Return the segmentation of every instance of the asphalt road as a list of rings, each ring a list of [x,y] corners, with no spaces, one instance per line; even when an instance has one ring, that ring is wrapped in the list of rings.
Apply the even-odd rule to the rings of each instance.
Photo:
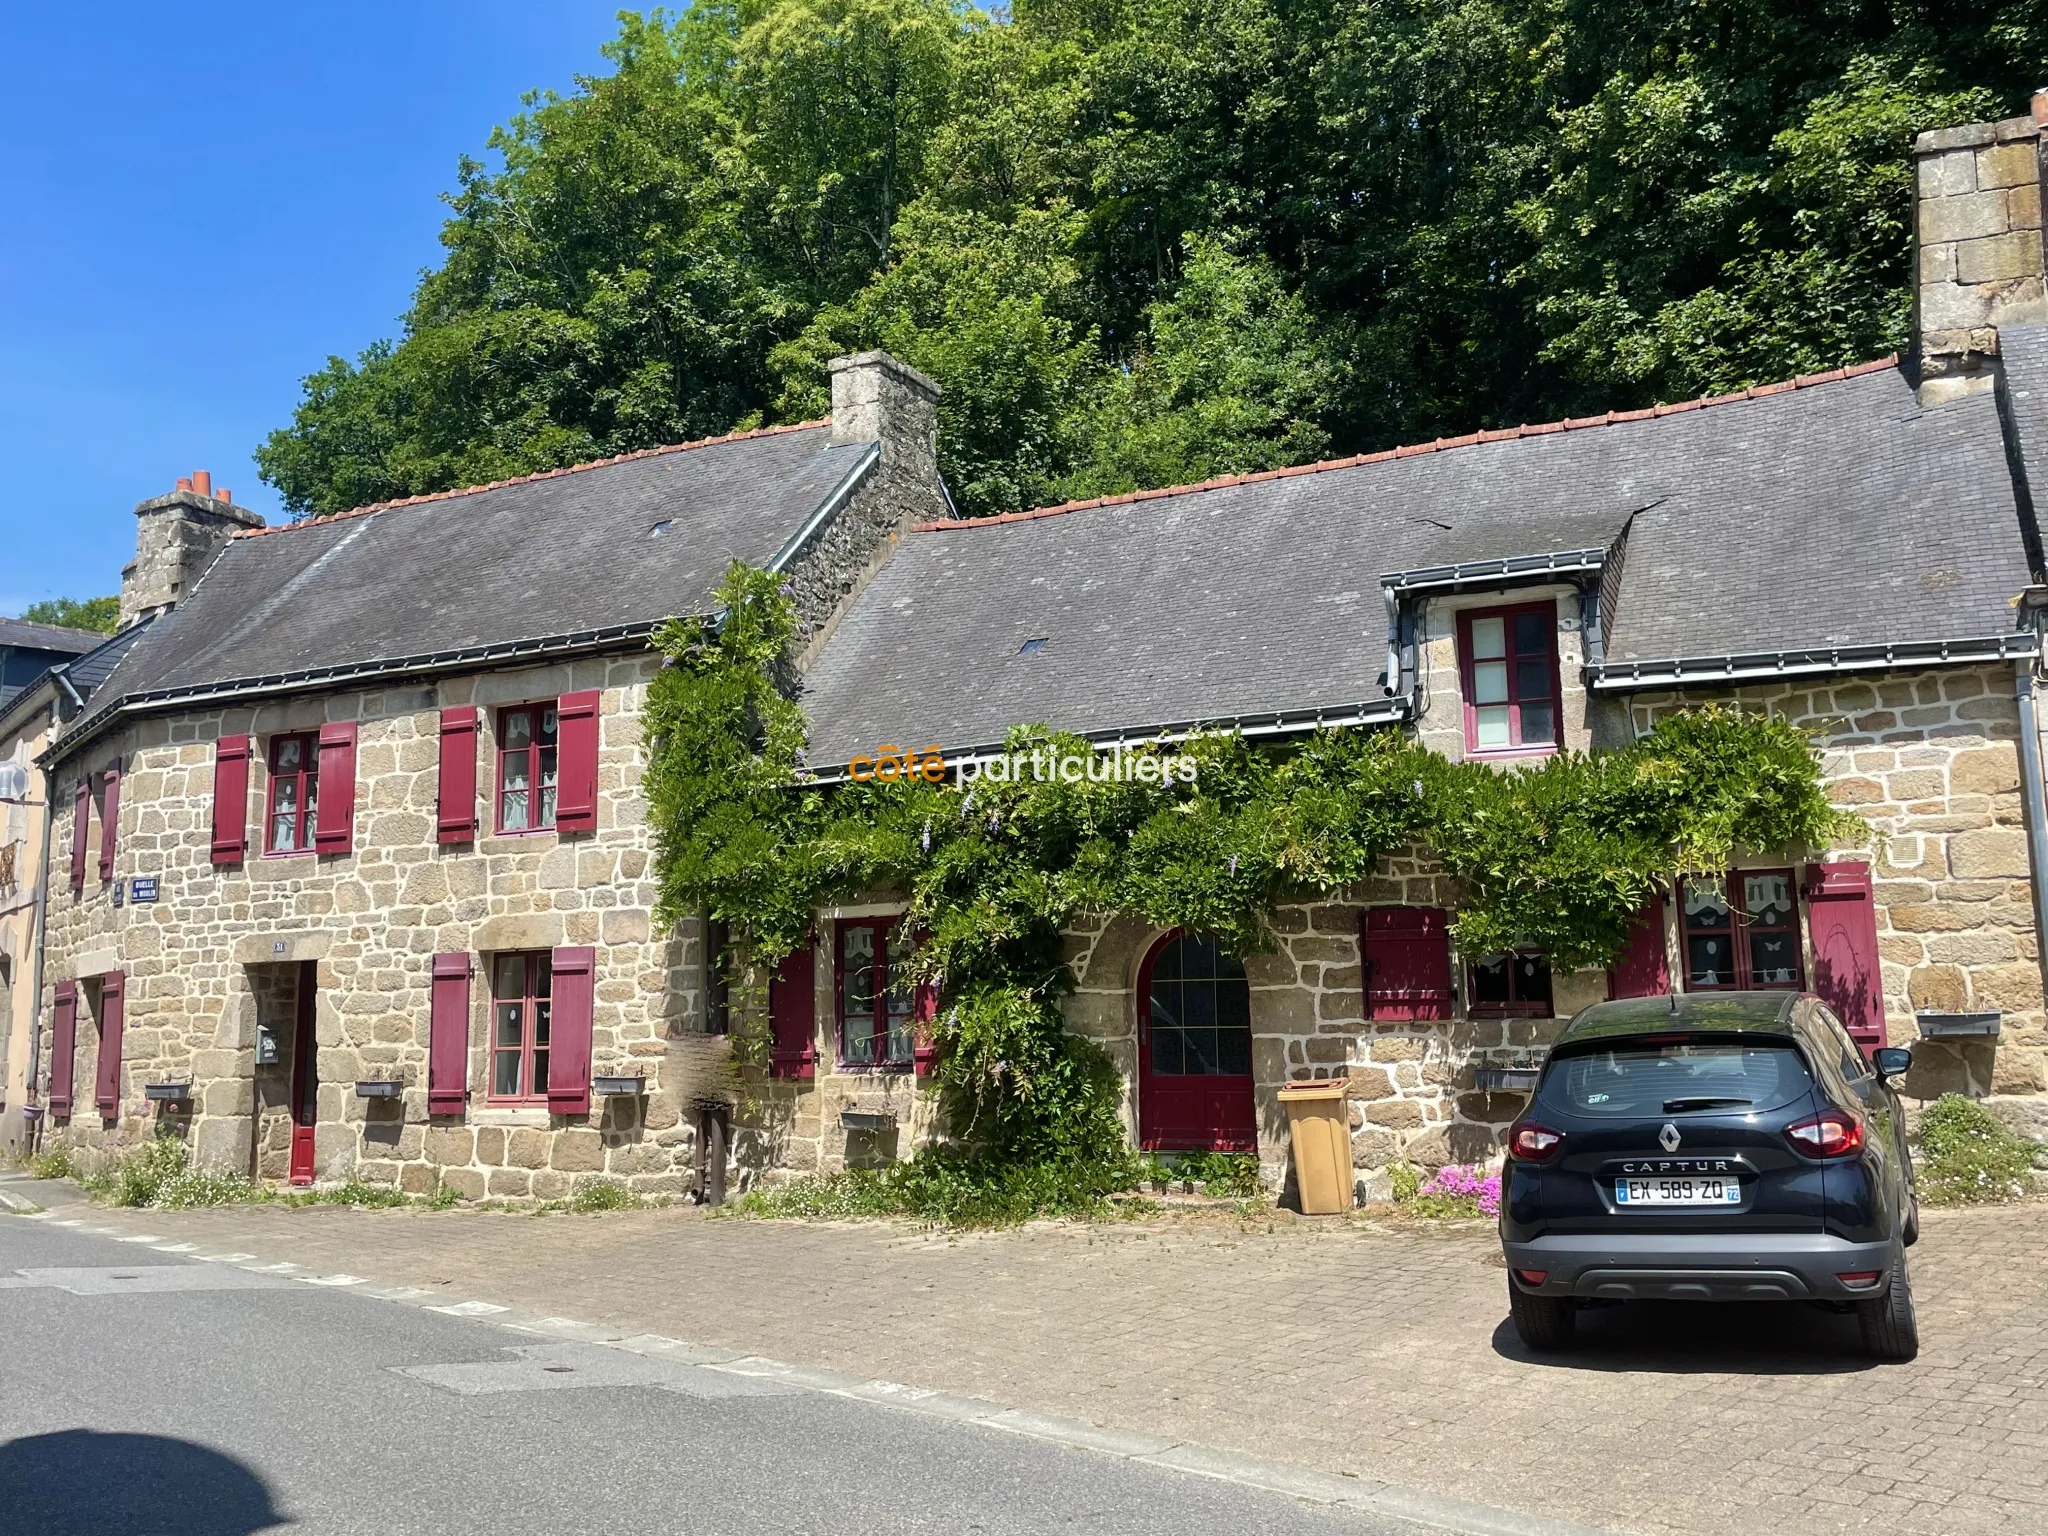
[[[121,1533],[227,1536],[278,1528],[317,1533],[549,1533],[613,1529],[732,1536],[1084,1532],[1203,1536],[1333,1532],[1353,1536],[1414,1536],[1419,1527],[1374,1512],[1334,1508],[1011,1434],[587,1344],[519,1334],[486,1320],[457,1317],[32,1221],[0,1216],[0,1531],[30,1536]],[[717,1284],[716,1276],[675,1275],[676,1286]]]

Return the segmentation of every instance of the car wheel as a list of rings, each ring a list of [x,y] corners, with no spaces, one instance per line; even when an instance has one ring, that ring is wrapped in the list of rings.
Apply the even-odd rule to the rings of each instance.
[[[1894,1362],[1906,1362],[1916,1357],[1918,1347],[1917,1324],[1908,1274],[1902,1258],[1885,1296],[1856,1302],[1857,1315],[1865,1351],[1875,1359]]]
[[[1547,1352],[1562,1350],[1571,1344],[1575,1331],[1575,1311],[1571,1298],[1536,1295],[1525,1291],[1509,1279],[1511,1317],[1517,1333],[1524,1345],[1533,1350]]]
[[[1909,1195],[1907,1212],[1902,1229],[1902,1240],[1904,1245],[1910,1247],[1918,1242],[1920,1234],[1920,1221],[1917,1198]]]

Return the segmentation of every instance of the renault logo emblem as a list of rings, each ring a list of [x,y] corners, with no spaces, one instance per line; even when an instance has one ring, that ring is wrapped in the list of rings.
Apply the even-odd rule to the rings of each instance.
[[[1681,1135],[1674,1124],[1668,1123],[1661,1129],[1658,1140],[1667,1153],[1676,1151],[1681,1141]]]

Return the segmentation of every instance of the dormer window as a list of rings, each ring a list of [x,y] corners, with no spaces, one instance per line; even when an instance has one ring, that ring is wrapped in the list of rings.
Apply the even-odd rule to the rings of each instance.
[[[1555,604],[1547,602],[1471,611],[1459,614],[1459,657],[1464,700],[1465,748],[1469,755],[1533,755],[1556,751],[1559,745],[1559,682]]]

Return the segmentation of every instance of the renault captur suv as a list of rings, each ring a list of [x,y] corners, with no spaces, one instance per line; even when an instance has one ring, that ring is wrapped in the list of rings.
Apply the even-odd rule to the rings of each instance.
[[[1918,1216],[1903,1118],[1891,1082],[1911,1066],[1911,1052],[1887,1047],[1866,1058],[1833,1013],[1813,995],[1757,991],[1631,999],[1593,1005],[1577,1015],[1554,1044],[1526,1112],[1508,1131],[1500,1216],[1512,1320],[1524,1344],[1542,1352],[1568,1347],[1582,1306],[1639,1299],[1804,1301],[1856,1313],[1867,1352],[1881,1359],[1907,1361],[1918,1349],[1905,1251],[1917,1238]]]

